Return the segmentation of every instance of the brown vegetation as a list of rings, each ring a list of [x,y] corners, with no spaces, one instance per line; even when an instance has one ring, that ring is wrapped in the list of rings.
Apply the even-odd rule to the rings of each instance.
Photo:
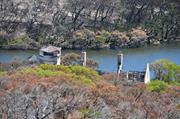
[[[111,118],[115,119],[124,118],[150,118],[154,119],[161,118],[170,118],[175,119],[180,117],[179,112],[179,105],[180,93],[174,88],[170,87],[166,90],[162,92],[150,92],[145,85],[140,83],[127,85],[125,82],[114,86],[112,82],[114,75],[112,74],[105,74],[103,77],[98,75],[96,72],[91,69],[83,67],[77,66],[56,66],[48,65],[44,64],[37,67],[25,68],[21,68],[17,71],[13,71],[9,72],[5,75],[0,77],[0,91],[1,89],[0,98],[0,118],[5,119],[5,118],[16,119],[32,118],[41,119],[67,119],[71,117],[73,119],[96,118],[103,119],[107,119]]]

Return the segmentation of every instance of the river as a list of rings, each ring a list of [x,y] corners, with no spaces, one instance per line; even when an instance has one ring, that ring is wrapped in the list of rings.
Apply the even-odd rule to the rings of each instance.
[[[176,63],[180,65],[180,44],[165,44],[167,45],[155,46],[150,46],[143,48],[126,49],[122,50],[122,51],[124,55],[124,62],[123,69],[128,71],[132,71],[136,70],[137,71],[141,71],[145,70],[146,66],[147,63],[151,63],[159,59],[167,59]],[[115,72],[117,68],[116,63],[117,65],[117,60],[116,56],[118,52],[117,50],[103,49],[101,50],[88,50],[87,53],[87,57],[96,60],[99,64],[99,70],[106,71]],[[27,51],[7,50],[0,50],[0,62],[4,62],[6,63],[10,62],[14,60],[26,60],[28,57],[33,55],[34,54],[38,54],[38,51]],[[63,53],[73,52],[80,53],[80,51],[66,50],[62,50],[62,54]]]

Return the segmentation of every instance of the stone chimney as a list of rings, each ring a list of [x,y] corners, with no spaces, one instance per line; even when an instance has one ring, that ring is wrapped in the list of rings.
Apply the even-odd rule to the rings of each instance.
[[[60,65],[61,63],[61,48],[59,48],[59,54],[57,56],[57,64],[55,65]]]
[[[145,75],[144,82],[146,84],[150,83],[151,78],[150,77],[150,71],[149,64],[147,64]]]
[[[123,55],[120,51],[117,56],[117,63],[118,67],[117,65],[118,69],[118,72],[122,70],[123,64]]]
[[[84,50],[81,54],[81,61],[83,66],[86,66],[87,59],[87,55],[85,51]]]

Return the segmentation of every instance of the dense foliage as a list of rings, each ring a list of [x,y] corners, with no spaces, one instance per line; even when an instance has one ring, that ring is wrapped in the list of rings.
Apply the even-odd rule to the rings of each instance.
[[[0,46],[5,46],[4,42],[9,44],[18,47],[23,39],[18,39],[25,34],[28,39],[28,45],[32,46],[37,47],[41,45],[51,44],[61,46],[66,46],[66,48],[73,48],[67,45],[77,44],[73,47],[80,45],[88,44],[92,45],[92,48],[101,47],[108,37],[104,37],[104,35],[98,33],[98,31],[105,30],[109,32],[115,31],[115,30],[123,32],[123,31],[127,31],[133,28],[138,28],[144,30],[147,34],[151,40],[156,39],[156,41],[165,41],[178,40],[180,32],[180,16],[179,12],[180,8],[180,2],[177,0],[94,0],[52,0],[26,0],[22,1],[16,0],[1,0],[0,3],[0,22]],[[74,31],[77,37],[73,37]],[[94,38],[93,33],[97,34]],[[81,29],[81,32],[75,32]],[[7,39],[12,39],[8,42]],[[21,43],[26,45],[26,42]],[[13,39],[16,41],[11,41]]]
[[[151,66],[155,74],[155,80],[152,80],[148,85],[148,89],[153,92],[160,92],[164,91],[168,89],[168,87],[176,86],[180,86],[180,66],[168,60],[164,59],[160,59],[160,60],[155,61]]]
[[[152,67],[155,73],[156,79],[162,80],[166,82],[173,82],[171,81],[179,82],[180,84],[180,66],[170,61],[165,59],[160,59],[162,60],[155,61],[152,65]]]
[[[156,81],[151,81],[148,85],[148,89],[153,92],[158,92],[163,91],[168,88],[168,84],[164,82],[159,80],[154,80]]]
[[[80,66],[61,66],[45,64],[43,64],[38,67],[31,68],[27,68],[22,70],[22,73],[29,74],[31,74],[40,78],[51,77],[65,77],[67,81],[69,78],[70,82],[71,82],[82,85],[84,84],[94,85],[95,81],[97,83],[100,79],[100,77],[97,72],[92,69]]]

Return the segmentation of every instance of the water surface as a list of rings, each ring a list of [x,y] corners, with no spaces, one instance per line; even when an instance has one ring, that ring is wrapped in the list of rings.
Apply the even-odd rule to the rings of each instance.
[[[141,71],[145,70],[146,65],[147,63],[151,63],[159,59],[167,59],[172,61],[180,65],[180,44],[168,44],[170,45],[152,46],[151,46],[144,48],[126,49],[122,50],[124,55],[124,62],[123,69],[126,70],[132,71],[135,70]],[[97,51],[92,50],[88,50],[87,53],[88,58],[91,58],[95,60],[99,63],[99,69],[103,71],[108,71],[115,72],[117,68],[117,58],[116,56],[118,52],[117,50],[103,49],[101,50],[95,50]],[[34,54],[38,55],[38,51],[24,51],[0,50],[0,62],[6,62],[6,63],[10,62],[14,60],[26,60],[28,57],[33,55]],[[63,53],[73,52],[80,53],[81,51],[66,50],[62,50]]]

